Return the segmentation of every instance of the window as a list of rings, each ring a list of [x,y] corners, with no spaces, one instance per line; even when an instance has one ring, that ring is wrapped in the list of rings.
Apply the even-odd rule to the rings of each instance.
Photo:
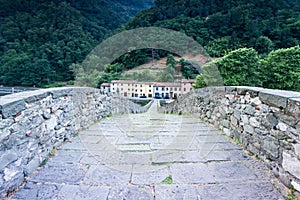
[[[156,87],[157,92],[158,91],[158,87]]]
[[[166,91],[170,90],[168,89],[170,88],[166,88]]]
[[[151,92],[151,90],[148,91]]]
[[[162,87],[162,91],[164,91],[164,89],[166,88]]]
[[[184,88],[184,91],[186,91],[186,88]]]
[[[142,89],[139,91],[142,92]]]
[[[177,88],[174,88],[174,91],[177,91]]]
[[[142,85],[139,86],[142,87]]]

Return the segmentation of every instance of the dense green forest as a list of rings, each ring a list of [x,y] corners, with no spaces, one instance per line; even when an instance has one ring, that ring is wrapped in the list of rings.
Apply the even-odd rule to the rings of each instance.
[[[116,33],[140,27],[160,27],[182,32],[191,37],[204,47],[210,56],[220,58],[212,64],[217,65],[224,79],[225,84],[240,85],[244,84],[274,88],[299,90],[299,52],[300,32],[300,0],[226,0],[222,1],[210,0],[154,0],[155,6],[151,0],[51,0],[39,0],[38,2],[31,0],[18,0],[12,1],[0,0],[1,5],[0,14],[0,85],[47,86],[74,80],[74,72],[78,72],[81,63],[89,52],[104,39]],[[93,85],[96,86],[102,82],[122,78],[122,70],[130,69],[147,62],[151,54],[152,49],[144,49],[126,53],[109,66],[103,66],[104,72],[100,74],[90,74],[95,80]],[[198,72],[188,61],[181,61],[180,65],[184,78],[195,78]],[[155,50],[155,58],[165,57],[170,53],[162,50]],[[203,75],[196,78],[203,84]],[[271,80],[266,77],[273,77],[274,73],[277,78]],[[144,10],[132,18],[139,10]],[[294,81],[288,81],[291,77]],[[257,71],[253,72],[254,67]]]
[[[123,26],[124,29],[153,26],[171,29],[182,32],[186,34],[194,39],[203,46],[210,56],[215,57],[223,57],[215,61],[202,67],[207,69],[211,66],[217,66],[222,76],[225,85],[244,85],[293,90],[300,91],[300,52],[299,48],[300,40],[300,0],[228,0],[224,1],[190,0],[155,0],[155,6],[150,9],[143,11]],[[183,65],[183,74],[185,78],[195,77],[195,70],[190,66],[188,66],[188,71],[184,71],[186,65]],[[201,75],[197,77],[197,87],[205,86],[205,78]],[[206,77],[207,81],[213,77]]]
[[[154,7],[140,13],[125,25],[126,29],[149,26],[157,26],[183,32],[192,37],[205,47],[212,56],[222,56],[231,49],[235,49],[241,47],[252,47],[261,53],[267,53],[274,49],[291,47],[299,44],[300,28],[300,0],[271,0],[267,1],[261,0],[228,0],[224,1],[206,0],[156,0]]]
[[[109,34],[133,16],[139,11],[152,6],[152,0],[128,0],[125,2],[121,0],[48,0],[16,0],[12,1],[4,0],[0,0],[0,85],[44,86],[62,81],[68,81],[73,80],[74,76],[69,67],[73,63],[80,63],[92,49],[102,41]]]

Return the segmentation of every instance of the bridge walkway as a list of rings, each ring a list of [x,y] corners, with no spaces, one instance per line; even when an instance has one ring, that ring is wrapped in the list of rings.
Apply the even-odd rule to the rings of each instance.
[[[60,147],[52,158],[47,161],[43,166],[28,178],[26,184],[14,195],[12,199],[99,199],[154,199],[158,200],[179,199],[223,200],[234,199],[284,199],[280,193],[274,186],[276,180],[268,170],[260,161],[253,158],[243,151],[241,147],[232,142],[219,131],[192,116],[157,113],[158,102],[154,102],[147,113],[139,114],[126,114],[106,118],[80,133],[78,137]]]

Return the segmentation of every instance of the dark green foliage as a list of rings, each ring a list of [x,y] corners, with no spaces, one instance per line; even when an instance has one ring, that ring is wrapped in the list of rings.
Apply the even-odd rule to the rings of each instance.
[[[264,79],[263,86],[269,88],[300,91],[300,46],[290,48],[286,49],[281,49],[271,52],[268,57],[261,62],[261,66],[263,70],[263,77]]]
[[[255,48],[258,52],[258,53],[262,54],[266,54],[266,55],[271,52],[274,48],[274,44],[268,37],[264,36],[259,36],[261,37],[258,37],[255,44]]]
[[[198,74],[195,80],[195,82],[193,86],[195,89],[206,87],[207,85],[204,79],[203,74],[199,74],[199,76]]]
[[[181,70],[183,78],[188,79],[195,79],[197,75],[201,72],[200,65],[199,68],[197,68],[189,61],[182,59],[181,58],[179,62],[181,66]]]
[[[140,1],[130,0],[125,2],[120,0],[107,1],[105,0],[54,0],[50,1],[44,0],[37,1],[31,0],[16,0],[12,1],[0,0],[1,7],[0,14],[0,85],[10,85],[37,86],[39,87],[62,81],[68,81],[74,78],[69,66],[73,63],[81,63],[89,52],[104,39],[107,34],[114,30],[140,10],[151,6],[151,1],[147,0]]]
[[[265,58],[260,58],[257,52],[251,48],[243,48],[230,52],[223,57],[209,63],[203,66],[204,74],[203,72],[203,77],[197,75],[195,86],[196,88],[203,87],[205,82],[214,79],[215,74],[206,73],[209,68],[215,66],[219,69],[225,85],[248,86],[264,87],[266,88],[288,90],[300,91],[300,46],[296,46],[286,49],[280,49],[273,51]],[[210,86],[215,84],[206,84]]]
[[[114,61],[114,63],[119,63],[123,65],[125,69],[131,69],[143,64],[147,61],[150,55],[150,53],[149,49],[144,49],[146,50],[138,50],[127,53],[123,55]]]
[[[236,50],[229,53],[223,57],[213,62],[218,68],[220,72],[223,79],[225,85],[231,85],[236,86],[240,85],[249,86],[261,86],[261,83],[259,75],[260,73],[258,64],[259,58],[258,53],[254,49],[250,48],[251,49],[245,48],[240,49]]]
[[[249,1],[245,0],[208,1],[202,0],[169,0],[167,1],[155,1],[156,6],[140,13],[134,18],[127,23],[125,27],[128,29],[145,26],[155,26],[167,28],[183,32],[192,37],[204,46],[208,48],[207,50],[214,56],[220,56],[224,55],[226,48],[230,50],[236,49],[242,47],[253,47],[261,53],[266,53],[274,48],[284,48],[294,46],[299,44],[300,26],[299,27],[300,17],[300,10],[299,1],[277,0],[264,1],[258,0]],[[266,49],[261,49],[261,45],[266,42],[269,43]],[[272,42],[264,40],[268,37]]]

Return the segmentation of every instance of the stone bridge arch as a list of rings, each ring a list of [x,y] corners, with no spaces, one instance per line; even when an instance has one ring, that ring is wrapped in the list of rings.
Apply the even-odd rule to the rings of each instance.
[[[0,197],[4,196],[22,184],[24,177],[33,172],[49,154],[55,148],[74,135],[83,128],[104,117],[114,113],[142,112],[146,109],[120,97],[101,94],[99,89],[74,87],[75,88],[55,88],[21,93],[0,97]],[[195,113],[204,120],[223,130],[228,136],[236,139],[248,150],[258,157],[263,159],[269,168],[287,185],[291,184],[300,192],[300,173],[299,169],[300,163],[300,93],[296,92],[247,87],[213,87],[196,90],[190,93],[167,106],[161,108],[161,112]]]

